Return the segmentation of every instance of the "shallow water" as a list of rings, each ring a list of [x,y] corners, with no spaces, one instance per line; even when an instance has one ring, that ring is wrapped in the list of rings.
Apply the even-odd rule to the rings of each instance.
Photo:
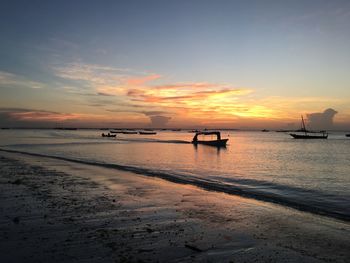
[[[75,131],[53,130],[0,130],[0,148],[33,153],[49,156],[55,156],[112,168],[128,170],[152,176],[156,176],[177,182],[193,184],[207,189],[241,195],[272,202],[334,217],[350,220],[350,138],[346,138],[344,133],[331,133],[328,140],[295,140],[285,133],[265,132],[222,131],[222,137],[229,138],[228,147],[218,149],[214,147],[200,145],[196,147],[189,143],[194,135],[185,131],[180,132],[158,131],[156,135],[131,135],[118,134],[117,139],[100,137],[101,131],[97,130],[79,130]]]

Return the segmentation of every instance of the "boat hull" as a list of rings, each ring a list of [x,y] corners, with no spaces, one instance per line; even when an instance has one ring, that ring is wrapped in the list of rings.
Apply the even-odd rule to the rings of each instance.
[[[115,135],[102,135],[102,137],[115,138],[117,136]]]
[[[199,140],[194,142],[191,142],[195,145],[201,144],[210,146],[221,147],[225,147],[227,143],[228,139],[222,139],[218,140],[204,141]]]
[[[311,135],[305,134],[307,135],[303,134],[305,135],[299,134],[290,134],[293,138],[298,139],[327,139],[328,137],[328,135]]]

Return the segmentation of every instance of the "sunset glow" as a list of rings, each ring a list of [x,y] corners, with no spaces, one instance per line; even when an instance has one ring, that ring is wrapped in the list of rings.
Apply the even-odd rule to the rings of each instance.
[[[332,129],[350,129],[350,83],[345,69],[349,68],[350,25],[350,5],[292,5],[287,8],[276,5],[282,15],[271,19],[269,8],[260,7],[259,1],[250,6],[240,2],[240,12],[235,15],[237,8],[230,4],[219,11],[208,2],[199,6],[191,4],[185,8],[181,3],[174,8],[174,16],[167,20],[153,19],[154,13],[169,11],[168,6],[161,4],[139,7],[149,9],[150,13],[145,12],[134,21],[127,4],[102,8],[98,26],[87,19],[96,6],[87,3],[81,11],[67,16],[65,22],[59,19],[60,6],[57,13],[53,6],[43,4],[42,8],[27,7],[33,11],[28,18],[21,17],[21,5],[8,6],[12,9],[11,17],[2,16],[2,33],[1,50],[3,58],[0,63],[1,126],[51,126],[58,122],[87,127],[121,126],[144,127],[156,126],[165,127],[193,128],[197,127],[258,129],[267,127],[279,129],[297,125],[300,115],[320,113],[329,108],[336,110]],[[53,16],[48,28],[42,28],[38,17],[42,11]],[[152,116],[162,116],[165,122],[152,123]],[[16,30],[33,33],[15,35],[11,33]],[[64,32],[59,30],[63,23],[69,23]],[[75,22],[75,14],[84,22]],[[79,6],[67,4],[74,10]],[[325,25],[325,19],[333,21]],[[183,21],[191,21],[191,27]],[[208,14],[202,10],[213,10]],[[36,58],[28,62],[32,55]]]

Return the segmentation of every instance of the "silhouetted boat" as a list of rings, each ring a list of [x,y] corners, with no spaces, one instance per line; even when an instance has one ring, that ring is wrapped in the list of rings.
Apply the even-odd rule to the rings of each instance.
[[[137,134],[137,131],[133,131],[123,130],[111,130],[110,133],[114,133],[129,134]]]
[[[114,137],[112,138],[116,137],[116,134],[109,134],[111,133],[106,134],[102,133],[102,137]]]
[[[344,136],[349,137],[350,137],[350,134],[347,134]]]
[[[305,134],[300,134],[290,133],[291,136],[296,139],[327,139],[328,137],[328,133],[325,131],[320,131],[321,134],[315,134],[317,132],[312,132],[307,130],[305,126],[305,122],[304,121],[303,116],[301,116],[302,120],[302,125],[301,129],[297,130],[298,132],[302,132]],[[314,134],[310,134],[311,133],[312,133]]]
[[[139,131],[139,134],[142,135],[153,135],[157,134],[157,132],[151,131]]]
[[[123,131],[122,134],[136,134],[139,132],[135,131]]]
[[[268,132],[270,131],[266,129],[264,129],[260,131],[264,132]]]
[[[205,131],[203,132],[196,132],[195,136],[193,138],[192,142],[194,145],[201,144],[212,146],[221,147],[225,147],[228,140],[229,139],[221,139],[221,134],[219,131],[215,131],[209,132]],[[198,140],[198,136],[200,135],[216,135],[217,139],[215,140]]]

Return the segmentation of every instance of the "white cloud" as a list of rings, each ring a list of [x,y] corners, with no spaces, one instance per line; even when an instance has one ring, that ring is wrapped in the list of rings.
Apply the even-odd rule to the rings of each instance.
[[[0,71],[0,85],[3,86],[9,86],[22,87],[36,89],[44,88],[45,86],[46,85],[40,82],[30,80],[22,76],[17,75],[10,73],[2,71]]]

